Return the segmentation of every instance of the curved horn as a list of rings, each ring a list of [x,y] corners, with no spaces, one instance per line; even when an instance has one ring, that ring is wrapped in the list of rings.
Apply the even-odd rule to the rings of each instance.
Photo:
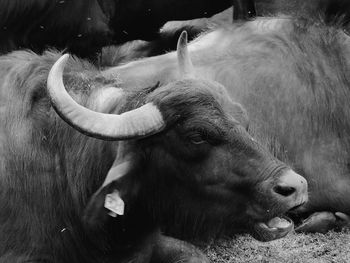
[[[47,80],[48,91],[52,104],[56,112],[69,124],[74,128],[89,136],[106,140],[118,140],[131,139],[149,136],[158,132],[164,128],[165,124],[162,115],[157,107],[153,103],[149,103],[139,108],[119,115],[111,114],[106,114],[93,111],[82,106],[75,102],[65,89],[63,82],[63,70],[70,55],[66,54],[59,58],[51,69]]]
[[[189,54],[187,46],[187,32],[183,31],[180,36],[178,40],[177,47],[177,52],[178,60],[180,75],[184,77],[193,75],[194,71],[192,63]]]

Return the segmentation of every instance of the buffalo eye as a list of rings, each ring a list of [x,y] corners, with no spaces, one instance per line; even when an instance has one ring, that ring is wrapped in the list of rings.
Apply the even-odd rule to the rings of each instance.
[[[189,134],[188,138],[192,144],[193,144],[197,145],[202,144],[207,142],[203,135],[199,133],[194,133],[190,135]]]

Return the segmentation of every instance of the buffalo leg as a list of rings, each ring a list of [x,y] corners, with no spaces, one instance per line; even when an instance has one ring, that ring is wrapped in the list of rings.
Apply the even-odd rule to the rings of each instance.
[[[206,256],[195,246],[184,241],[169,237],[161,235],[160,236],[155,245],[151,263],[173,263],[177,262],[186,263],[208,263],[210,262]]]
[[[297,232],[301,232],[316,233],[314,232],[324,233],[332,229],[341,229],[345,227],[349,227],[350,225],[350,217],[344,213],[338,212],[335,213],[323,211],[324,212],[317,212],[312,214],[302,222],[302,224],[295,229]]]

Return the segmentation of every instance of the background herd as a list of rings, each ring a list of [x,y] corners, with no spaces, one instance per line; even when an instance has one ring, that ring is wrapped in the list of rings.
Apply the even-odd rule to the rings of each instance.
[[[202,242],[239,233],[249,233],[259,240],[268,241],[282,238],[293,232],[314,232],[343,231],[341,237],[346,239],[350,218],[350,127],[348,102],[350,98],[350,45],[349,30],[350,2],[343,0],[256,0],[210,1],[135,0],[127,1],[102,0],[0,1],[0,124],[0,263],[27,262],[171,262],[210,262],[207,256],[212,260],[222,262],[230,249],[238,251],[235,242],[224,251],[221,243],[205,253],[186,241]],[[259,250],[262,255],[250,259],[226,257],[226,261],[271,262],[304,262],[302,258],[282,259]],[[348,255],[343,253],[334,261],[347,263]],[[252,251],[249,245],[257,242],[248,239],[242,247]],[[272,243],[271,248],[281,252],[281,248]]]

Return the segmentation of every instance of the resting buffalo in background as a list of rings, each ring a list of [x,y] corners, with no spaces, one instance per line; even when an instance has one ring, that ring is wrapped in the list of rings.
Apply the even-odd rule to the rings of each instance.
[[[278,219],[280,215],[308,201],[306,180],[270,154],[246,132],[246,114],[241,106],[230,99],[224,87],[215,82],[192,77],[192,68],[186,47],[186,33],[179,40],[179,75],[177,80],[166,85],[137,86],[124,88],[117,78],[107,78],[89,62],[65,55],[55,62],[61,54],[47,52],[40,56],[29,52],[19,51],[0,57],[1,94],[0,223],[0,262],[131,262],[206,262],[205,257],[192,246],[184,242],[160,235],[159,228],[164,222],[194,220],[198,226],[208,223],[203,229],[209,231],[225,222],[250,228],[262,238],[273,239],[287,234],[293,227],[291,221]]]
[[[177,40],[182,32],[187,31],[191,40],[197,37],[202,33],[208,30],[219,27],[220,25],[234,21],[240,21],[254,18],[256,15],[255,4],[255,0],[232,0],[233,7],[228,9],[209,18],[196,19],[184,21],[172,21],[167,23],[160,29],[158,38],[152,41],[147,41],[141,40],[131,41],[126,45],[120,44],[117,48],[115,45],[107,46],[102,50],[99,63],[102,67],[110,66],[114,66],[136,59],[163,54],[176,49]]]
[[[28,48],[41,53],[46,47],[68,48],[70,52],[86,57],[91,57],[105,45],[115,43],[122,43],[129,40],[140,39],[151,40],[157,38],[159,29],[166,21],[173,20],[193,19],[199,17],[208,17],[227,8],[231,5],[231,0],[214,1],[210,0],[125,0],[121,1],[111,0],[29,0],[22,1],[18,0],[6,1],[2,0],[0,4],[0,52],[4,53],[16,49]]]
[[[345,223],[349,218],[344,214],[350,214],[350,178],[349,173],[350,145],[350,75],[350,38],[340,27],[328,25],[320,19],[314,20],[294,18],[274,17],[276,18],[258,18],[253,21],[226,26],[203,35],[189,45],[190,55],[196,70],[196,76],[219,82],[225,86],[230,94],[231,99],[241,104],[247,111],[249,118],[249,132],[278,158],[287,163],[300,174],[306,178],[309,184],[310,200],[306,205],[293,212],[299,217],[317,213],[303,224],[300,230],[324,231],[333,226]],[[174,52],[165,55],[134,61],[103,73],[109,77],[118,74],[125,86],[136,87],[153,85],[158,82],[163,85],[177,78],[178,74]]]
[[[350,19],[350,1],[344,0],[250,0],[233,0],[234,10],[232,13],[232,8],[226,10],[210,18],[195,19],[187,21],[172,21],[168,23],[161,29],[159,38],[150,42],[144,41],[134,42],[127,46],[118,47],[119,52],[115,54],[115,47],[110,47],[104,50],[101,64],[107,66],[112,66],[138,58],[159,55],[176,48],[176,41],[182,31],[187,30],[192,38],[197,36],[202,33],[229,23],[233,20],[237,22],[244,20],[251,19],[256,16],[274,16],[281,14],[300,17],[301,15],[305,17],[317,19],[323,17],[324,22],[330,25],[334,24],[341,25],[345,30],[350,31],[348,27]]]

